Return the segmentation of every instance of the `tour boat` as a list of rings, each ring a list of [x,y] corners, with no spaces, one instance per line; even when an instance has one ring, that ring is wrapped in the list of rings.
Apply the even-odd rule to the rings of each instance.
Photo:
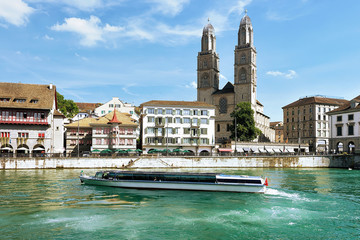
[[[267,178],[264,179],[257,176],[229,175],[214,173],[200,173],[178,172],[152,172],[130,171],[118,171],[112,170],[110,171],[100,171],[95,174],[95,176],[88,176],[82,173],[81,172],[80,179],[81,183],[91,185],[107,186],[125,188],[150,189],[188,190],[201,191],[239,192],[258,193],[264,193],[268,184]]]

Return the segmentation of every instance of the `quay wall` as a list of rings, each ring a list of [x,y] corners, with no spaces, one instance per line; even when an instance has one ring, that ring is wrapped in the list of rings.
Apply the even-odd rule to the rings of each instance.
[[[223,157],[157,157],[140,156],[109,158],[25,158],[4,158],[0,159],[0,169],[55,169],[59,168],[74,169],[89,169],[112,168],[124,168],[128,169],[145,168],[360,168],[360,156],[348,155],[314,156],[305,155],[303,156],[247,156],[235,157],[231,156]]]

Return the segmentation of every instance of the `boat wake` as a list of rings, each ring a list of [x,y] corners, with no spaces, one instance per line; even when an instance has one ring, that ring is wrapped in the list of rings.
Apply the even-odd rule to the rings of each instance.
[[[277,196],[282,197],[288,198],[294,201],[299,201],[314,202],[319,200],[312,200],[305,197],[300,196],[298,193],[286,193],[286,192],[275,189],[267,188],[266,192],[264,193],[267,195]]]

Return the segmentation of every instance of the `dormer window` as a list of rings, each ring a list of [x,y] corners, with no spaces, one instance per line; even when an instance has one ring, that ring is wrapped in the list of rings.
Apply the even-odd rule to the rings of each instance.
[[[10,98],[0,98],[0,102],[10,102]]]
[[[15,98],[13,101],[13,102],[22,103],[26,102],[26,99],[19,98]]]
[[[32,99],[31,98],[30,103],[34,103],[34,104],[38,103],[38,100],[36,99]]]

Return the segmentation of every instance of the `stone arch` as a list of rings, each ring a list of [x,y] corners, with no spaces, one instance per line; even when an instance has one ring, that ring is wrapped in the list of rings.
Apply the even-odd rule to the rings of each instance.
[[[33,149],[32,152],[32,156],[37,157],[43,157],[45,153],[45,147],[41,144],[36,144]]]
[[[209,151],[205,150],[203,150],[198,154],[201,156],[209,156],[210,155]]]
[[[227,99],[225,97],[221,97],[223,98],[220,98],[219,103],[219,113],[227,113]]]
[[[348,148],[348,153],[355,153],[355,145],[353,141],[350,141],[347,146]]]
[[[339,153],[343,152],[344,149],[343,148],[344,146],[342,142],[338,142],[336,145],[336,152]]]
[[[242,27],[240,30],[240,44],[242,45],[246,44],[246,31],[245,27]]]
[[[252,43],[252,39],[253,41],[252,36],[252,30],[250,26],[248,29],[247,35],[248,33],[248,41],[251,45]]]
[[[28,157],[30,153],[30,151],[29,147],[25,144],[22,144],[18,146],[16,150],[16,156],[19,157]]]

